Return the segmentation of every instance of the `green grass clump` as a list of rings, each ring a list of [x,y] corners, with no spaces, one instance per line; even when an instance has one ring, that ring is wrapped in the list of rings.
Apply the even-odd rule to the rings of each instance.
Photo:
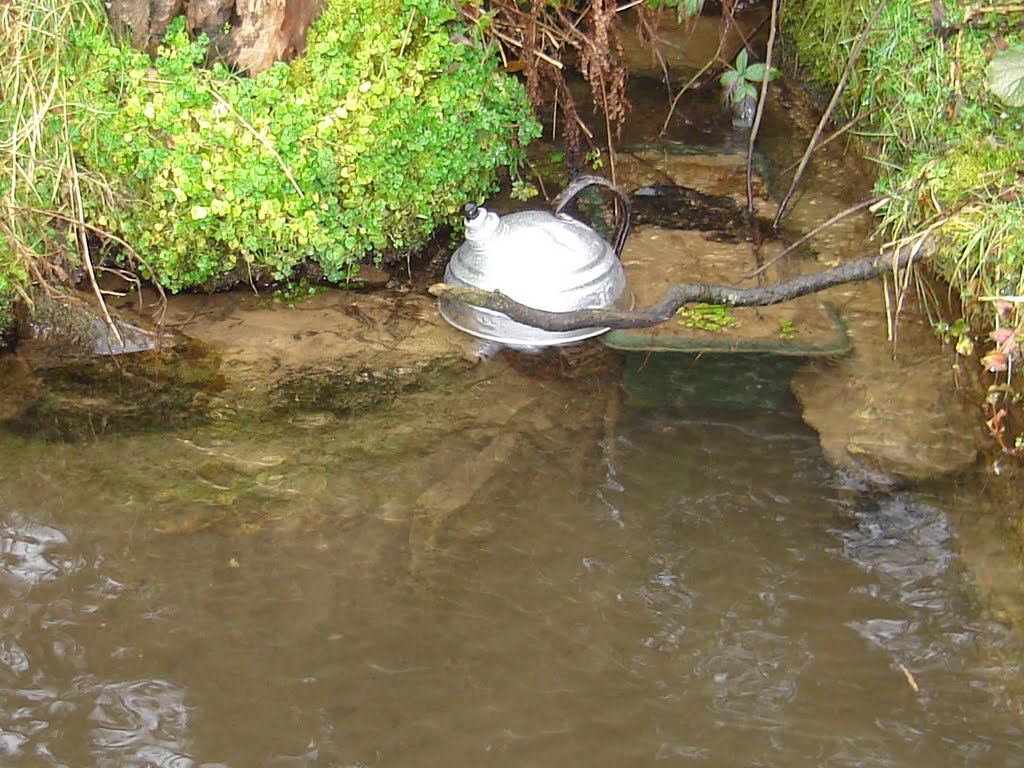
[[[31,274],[43,277],[60,276],[69,270],[61,254],[73,235],[66,223],[73,214],[72,180],[77,177],[68,139],[68,114],[64,107],[69,86],[62,67],[70,53],[65,30],[78,25],[96,22],[95,14],[103,15],[101,4],[79,2],[61,3],[54,0],[13,0],[0,4],[0,335],[11,323],[14,304],[26,298]]]
[[[986,68],[997,51],[1021,41],[1024,15],[1010,8],[975,17],[967,5],[946,0],[940,5],[904,0],[888,0],[868,36],[842,101],[848,118],[872,112],[856,129],[880,168],[875,191],[890,198],[879,210],[882,226],[893,239],[901,239],[931,228],[941,246],[933,265],[966,300],[965,311],[981,324],[995,320],[990,306],[972,301],[979,296],[1020,295],[1024,286],[1024,241],[1009,234],[1021,228],[1024,190],[1020,176],[1024,154],[1024,108],[1005,105],[991,93]],[[810,0],[784,4],[783,26],[801,73],[824,88],[838,82],[850,51],[877,6],[876,0]]]
[[[180,17],[171,24],[155,58],[114,41],[99,0],[75,0],[82,11],[57,31],[66,53],[58,60],[59,94],[43,117],[64,128],[47,136],[65,152],[73,151],[81,217],[93,231],[108,233],[143,275],[172,290],[200,285],[239,268],[282,278],[307,259],[317,262],[330,280],[345,281],[365,257],[398,257],[420,248],[440,223],[454,216],[464,201],[483,197],[494,189],[500,169],[520,162],[523,146],[540,133],[519,82],[501,73],[486,46],[452,41],[459,14],[448,0],[340,0],[330,3],[309,34],[306,55],[292,65],[279,63],[255,77],[239,77],[220,64],[207,67],[206,40],[190,40]],[[66,188],[49,201],[50,208],[65,205]],[[34,0],[42,6],[65,7],[54,0]],[[12,5],[28,6],[32,0],[13,0]]]
[[[966,356],[976,352],[991,378],[985,398],[990,435],[1005,453],[1024,459],[1024,390],[1016,373],[1024,362],[1024,205],[1024,9],[1014,4],[994,4],[984,8],[947,0],[924,3],[913,0],[889,0],[879,7],[876,0],[798,0],[784,4],[783,25],[796,63],[807,78],[824,88],[840,81],[850,52],[877,8],[881,8],[854,68],[842,102],[847,118],[858,118],[856,131],[879,168],[875,191],[886,199],[877,207],[881,229],[892,241],[910,243],[927,237],[937,246],[930,264],[960,295],[963,317],[953,324],[959,328],[957,352]],[[935,330],[953,327],[941,320]]]

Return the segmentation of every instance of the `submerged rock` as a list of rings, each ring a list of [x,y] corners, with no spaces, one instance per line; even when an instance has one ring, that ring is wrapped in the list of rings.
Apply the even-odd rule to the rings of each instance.
[[[106,318],[96,303],[80,294],[72,293],[53,295],[40,293],[33,297],[32,308],[21,315],[18,330],[19,348],[23,356],[31,359],[33,367],[44,367],[63,364],[70,361],[82,361],[95,356],[121,355],[172,347],[176,342],[174,335],[163,328],[147,323],[139,318],[127,319],[108,306]]]
[[[841,360],[821,362],[804,367],[793,379],[792,388],[803,408],[803,419],[818,432],[826,458],[869,485],[887,487],[917,483],[967,471],[976,463],[982,443],[978,419],[955,390],[948,361],[940,352],[923,322],[908,317],[899,321],[897,343],[878,342],[885,337],[885,318],[876,308],[858,311],[849,307],[844,314],[854,344],[852,353]],[[860,286],[846,291],[861,302],[873,302],[876,287]]]
[[[189,343],[158,351],[148,351],[115,357],[99,356],[57,364],[49,357],[46,365],[33,369],[33,359],[20,355],[6,358],[7,364],[0,367],[0,385],[11,394],[4,408],[0,408],[0,427],[21,436],[50,441],[87,442],[103,436],[163,432],[208,421],[212,395],[223,388],[217,356],[203,345]]]

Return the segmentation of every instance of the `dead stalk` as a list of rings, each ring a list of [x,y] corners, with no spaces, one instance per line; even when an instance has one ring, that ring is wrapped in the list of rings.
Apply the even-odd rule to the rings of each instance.
[[[755,117],[750,132],[746,162],[746,177],[747,213],[752,216],[754,212],[753,177],[752,163],[755,144],[757,135],[763,115],[766,101],[768,84],[770,79],[775,40],[777,28],[777,19],[779,0],[772,0],[770,15],[770,29],[767,44],[764,70]]]
[[[76,222],[74,226],[82,267],[88,277],[90,286],[96,298],[104,322],[122,349],[125,347],[123,338],[108,310],[105,299],[96,279],[95,272],[93,268],[91,253],[85,228]],[[69,156],[69,168],[72,208],[76,218],[79,222],[84,221],[84,207],[82,202],[77,165],[73,153]],[[67,127],[65,122],[65,132]]]
[[[890,199],[886,196],[876,196],[862,201],[834,215],[805,234],[788,246],[781,252],[757,269],[743,276],[739,282],[745,281],[758,276],[805,243],[832,225],[850,215],[873,206],[881,202]]]
[[[778,229],[782,218],[816,146],[819,138],[837,105],[853,72],[853,68],[870,31],[886,5],[888,0],[880,0],[866,25],[859,36],[848,58],[844,71],[828,105],[821,117],[800,161],[789,188],[780,205],[773,223],[773,228]]]

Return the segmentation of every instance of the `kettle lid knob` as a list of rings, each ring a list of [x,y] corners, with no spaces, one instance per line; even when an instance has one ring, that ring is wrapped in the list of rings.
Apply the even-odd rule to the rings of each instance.
[[[473,203],[466,203],[462,210],[465,221],[465,233],[468,241],[481,242],[488,239],[499,236],[505,231],[499,216],[495,213]]]

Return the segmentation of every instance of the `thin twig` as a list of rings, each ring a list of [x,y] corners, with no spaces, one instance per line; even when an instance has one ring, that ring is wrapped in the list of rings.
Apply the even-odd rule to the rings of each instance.
[[[872,108],[858,114],[837,130],[830,133],[828,137],[818,143],[811,152],[815,152],[827,146],[833,141],[839,138],[861,121],[874,114],[887,105],[877,105]],[[800,161],[795,161],[778,172],[778,176],[784,176],[790,173],[798,166]]]
[[[301,199],[305,196],[289,169],[287,165],[267,139],[239,114],[232,104],[222,97],[212,86],[208,86],[210,92],[218,101],[221,104],[229,110],[245,129],[247,129],[271,154],[275,159],[285,175]]]
[[[777,19],[779,0],[772,0],[770,16],[770,27],[762,80],[755,116],[750,132],[746,162],[747,213],[752,216],[754,212],[753,179],[753,155],[757,135],[763,115],[767,96],[768,85],[772,69],[772,61],[777,25]]]
[[[607,99],[607,95],[604,77],[598,72],[602,97],[602,103],[605,122],[606,136],[609,158],[610,178],[613,184],[617,183],[616,162],[616,156],[613,139]]]
[[[883,195],[866,199],[836,214],[814,228],[788,246],[781,252],[757,269],[743,276],[738,282],[742,282],[758,276],[806,242],[833,224],[852,214],[870,207],[889,198]]]
[[[142,266],[151,276],[156,274],[150,266],[131,246],[128,242],[111,232],[81,219],[69,216],[53,210],[47,210],[30,207],[12,206],[13,209],[41,216],[52,217],[89,231],[115,243],[127,250],[131,258]],[[153,284],[162,298],[166,298],[164,290],[157,282]]]
[[[836,107],[843,92],[851,76],[860,51],[870,31],[889,0],[880,0],[867,24],[861,32],[849,56],[843,73],[833,93],[832,97],[815,130],[809,142],[788,190],[780,205],[773,222],[773,228],[777,229],[807,165],[811,155],[824,128]]]
[[[903,673],[908,684],[915,693],[919,692],[919,687],[912,673],[908,670],[906,666],[901,663],[897,665]]]
[[[123,351],[126,347],[123,337],[110,314],[103,294],[98,284],[92,262],[92,258],[85,227],[76,224],[74,228],[82,267],[88,277],[90,286],[97,300],[100,312],[105,324]],[[84,208],[82,200],[76,159],[73,153],[69,153],[68,160],[68,168],[72,208],[78,221],[84,221]],[[70,138],[67,133],[68,128],[66,119],[62,125],[65,133],[64,137],[70,147]]]
[[[558,69],[563,69],[563,64],[559,61],[549,56],[542,51],[538,49],[529,52]],[[502,33],[496,29],[492,31],[501,40],[522,50],[526,50],[525,44],[509,36]]]
[[[670,103],[668,112],[662,126],[660,135],[665,135],[672,117],[680,99],[713,65],[715,59],[709,59],[698,72],[693,75],[680,89]],[[720,47],[716,53],[716,58],[721,51]]]

